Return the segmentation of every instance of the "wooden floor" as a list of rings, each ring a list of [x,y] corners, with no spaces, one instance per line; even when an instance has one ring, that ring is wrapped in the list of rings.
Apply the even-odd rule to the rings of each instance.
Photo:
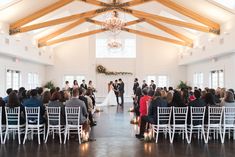
[[[17,140],[13,141],[9,141],[4,145],[0,145],[0,157],[65,157],[63,156],[72,157],[141,157],[148,156],[155,157],[159,156],[164,157],[187,157],[191,156],[200,157],[235,157],[235,141],[227,139],[223,145],[218,141],[209,141],[209,144],[205,144],[201,141],[195,140],[190,144],[188,144],[180,139],[176,139],[173,144],[169,144],[169,140],[164,140],[161,136],[158,144],[152,143],[147,143],[140,141],[134,137],[136,128],[132,125],[129,122],[132,117],[131,113],[126,112],[131,106],[126,104],[123,112],[122,108],[113,107],[103,108],[103,112],[96,114],[96,118],[98,125],[94,127],[91,134],[97,140],[93,142],[84,143],[79,145],[76,139],[72,139],[66,144],[59,144],[58,139],[53,140],[50,138],[47,144],[38,145],[35,137],[35,141],[27,141],[25,145],[18,145]]]

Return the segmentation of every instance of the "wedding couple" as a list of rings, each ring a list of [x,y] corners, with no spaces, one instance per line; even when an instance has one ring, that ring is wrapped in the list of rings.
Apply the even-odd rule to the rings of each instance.
[[[105,99],[100,106],[104,106],[117,105],[123,106],[124,102],[124,83],[121,78],[119,80],[115,80],[115,82],[111,81],[108,86],[108,90],[109,92]],[[119,104],[119,97],[121,98],[121,102]]]

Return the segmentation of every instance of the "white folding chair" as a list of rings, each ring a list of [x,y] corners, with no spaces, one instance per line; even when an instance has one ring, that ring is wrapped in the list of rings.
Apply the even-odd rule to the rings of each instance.
[[[170,138],[171,134],[170,131],[170,123],[171,117],[172,107],[157,107],[157,123],[156,125],[152,125],[152,129],[154,134],[156,134],[156,143],[158,142],[158,138],[159,132],[163,132],[165,135],[165,139],[167,135],[168,132]]]
[[[198,135],[198,140],[200,137],[204,137],[203,138],[205,142],[205,134],[204,125],[205,113],[206,107],[190,107],[191,121],[190,120],[189,131],[189,136],[188,143],[191,143],[192,135],[192,133],[197,133]]]
[[[223,125],[223,132],[222,143],[224,143],[226,132],[228,130],[229,137],[228,135],[229,139],[230,137],[230,131],[233,130],[233,135],[235,131],[235,107],[224,107]],[[233,137],[234,138],[235,140],[235,137]]]
[[[178,131],[179,131],[179,133],[183,132],[182,136],[182,139],[184,139],[184,133],[187,141],[188,141],[187,126],[187,121],[188,107],[173,107],[173,124],[171,126],[172,131],[171,129],[172,136],[171,134],[170,139],[170,143],[173,143],[174,137],[175,132]]]
[[[34,131],[38,131],[36,133],[38,136],[38,144],[42,143],[40,141],[40,135],[43,134],[43,138],[45,141],[45,124],[40,124],[40,107],[25,107],[26,121],[26,128],[23,144],[25,144],[25,142],[29,133],[31,133],[31,137],[33,140]]]
[[[65,107],[66,121],[65,132],[64,143],[65,145],[66,141],[67,135],[69,140],[69,135],[70,131],[77,131],[78,136],[79,144],[81,144],[82,128],[82,125],[80,125],[80,107]]]
[[[208,110],[208,121],[207,130],[207,134],[206,138],[205,143],[208,143],[210,132],[211,131],[213,130],[214,132],[214,138],[215,140],[215,136],[218,132],[218,130],[220,135],[221,141],[222,143],[222,121],[223,109],[225,108],[221,107],[210,107],[209,105]]]
[[[26,124],[20,124],[20,117],[21,113],[20,111],[20,107],[16,107],[12,108],[8,107],[5,107],[6,119],[6,128],[5,135],[3,143],[7,142],[6,141],[7,135],[9,138],[9,133],[12,132],[13,134],[13,139],[15,138],[14,135],[15,137],[15,132],[19,133],[18,134],[18,143],[21,144],[21,134],[24,133],[25,125]]]
[[[61,134],[63,130],[63,125],[61,125],[61,107],[46,107],[47,117],[48,126],[47,127],[47,133],[45,143],[46,143],[50,132],[52,132],[53,139],[54,139],[54,135],[55,131],[58,131],[60,143],[62,143],[61,136]]]

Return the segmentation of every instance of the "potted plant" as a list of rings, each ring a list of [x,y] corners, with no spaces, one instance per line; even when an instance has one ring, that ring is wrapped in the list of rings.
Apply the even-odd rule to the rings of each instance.
[[[53,82],[51,81],[47,82],[44,86],[44,88],[51,89],[55,88],[55,86]]]

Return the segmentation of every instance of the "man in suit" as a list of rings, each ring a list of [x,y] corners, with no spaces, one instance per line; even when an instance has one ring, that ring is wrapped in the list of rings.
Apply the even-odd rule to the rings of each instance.
[[[144,81],[143,79],[142,90],[146,87],[148,86],[145,79]]]
[[[151,80],[150,88],[151,87],[155,92],[156,87],[156,83],[155,85],[154,80]]]
[[[123,106],[124,102],[124,83],[120,77],[119,81],[119,85],[118,92],[119,90],[119,95],[121,98],[121,104],[119,105]]]
[[[113,87],[114,85],[114,90],[116,97],[117,104],[119,105],[119,90],[118,92],[119,88],[118,80],[115,80],[114,84]]]
[[[80,87],[86,89],[87,91],[87,86],[84,79],[83,81],[82,79],[82,85],[81,83]]]
[[[134,81],[133,89],[133,93],[136,94],[136,90],[138,86],[139,88],[138,78],[135,78]]]

